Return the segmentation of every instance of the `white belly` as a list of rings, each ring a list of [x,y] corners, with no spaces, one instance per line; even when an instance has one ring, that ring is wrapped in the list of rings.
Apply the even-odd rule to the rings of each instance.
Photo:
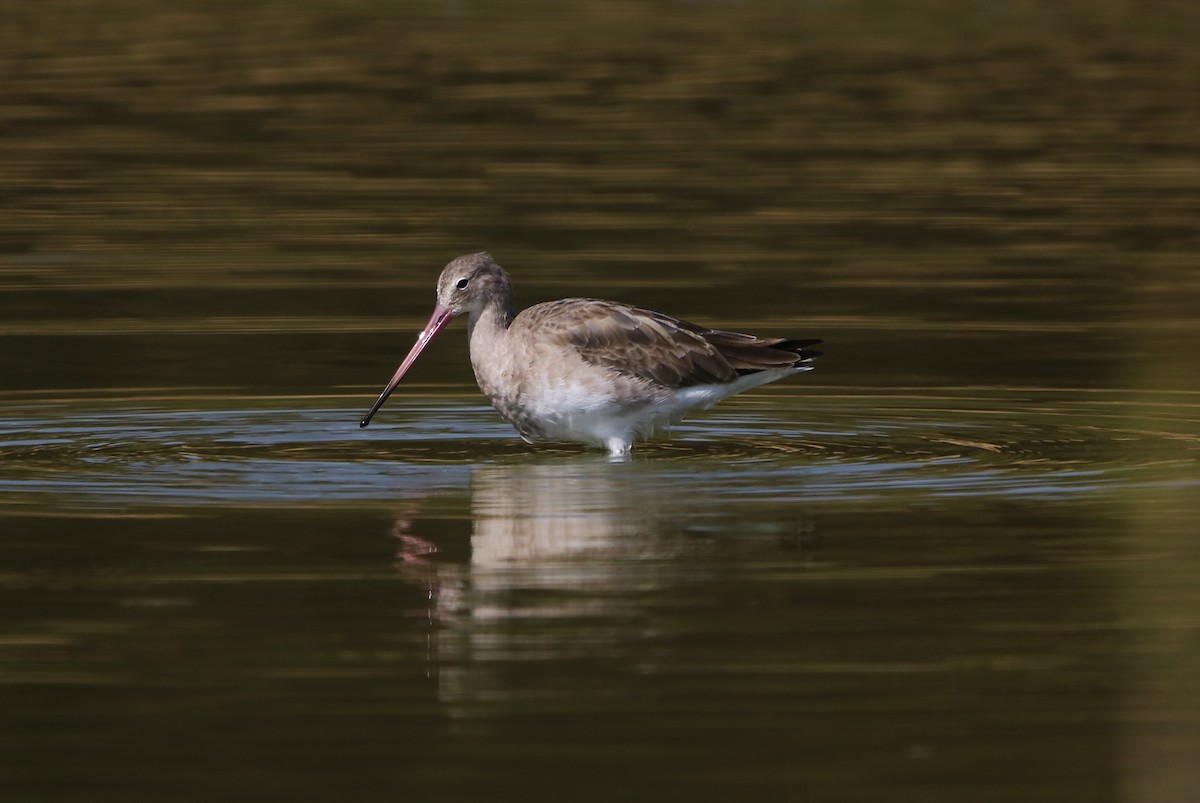
[[[607,447],[614,454],[625,454],[636,440],[646,438],[684,418],[690,412],[708,408],[727,397],[808,369],[804,368],[785,368],[743,376],[729,383],[692,386],[676,390],[670,390],[623,378],[613,387],[597,388],[594,383],[568,382],[556,383],[524,397],[521,411],[511,417],[497,404],[497,409],[508,418],[527,440],[563,440]]]

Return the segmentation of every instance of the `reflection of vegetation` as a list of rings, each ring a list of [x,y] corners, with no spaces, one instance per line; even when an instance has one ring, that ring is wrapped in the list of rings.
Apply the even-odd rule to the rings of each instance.
[[[730,327],[758,315],[764,296],[803,297],[766,313],[830,316],[804,330],[838,338],[839,364],[904,363],[914,344],[962,382],[991,378],[1008,384],[1110,370],[1131,277],[1151,268],[1174,283],[1200,248],[1200,167],[1195,157],[1200,16],[1168,3],[755,2],[650,4],[594,1],[556,6],[479,2],[218,2],[16,3],[1,26],[0,292],[25,291],[0,336],[58,336],[62,333],[348,332],[394,325],[405,288],[425,300],[436,268],[458,253],[489,247],[520,275],[526,302],[569,293],[609,295]],[[133,384],[163,383],[156,353],[179,350],[143,339],[113,346],[105,374]],[[193,384],[231,382],[210,338],[187,357]],[[846,332],[866,324],[886,333],[889,345],[854,354]],[[314,381],[312,345],[283,346],[305,354],[294,388]],[[363,343],[332,345],[324,362],[341,366]],[[281,344],[236,344],[276,363]],[[938,381],[909,368],[897,385]],[[363,382],[361,371],[335,379],[320,365],[326,381]],[[941,328],[953,343],[924,336]],[[129,374],[144,364],[156,379]]]
[[[991,269],[995,262],[1060,266],[1087,255],[1093,269],[1126,265],[1127,255],[1171,264],[1196,245],[1193,75],[1200,73],[1196,20],[1176,20],[1143,4],[997,4],[848,2],[821,4],[572,4],[549,14],[512,13],[511,4],[379,3],[236,3],[161,4],[129,0],[122,4],[27,5],[9,15],[0,44],[6,162],[0,192],[13,207],[0,220],[0,248],[49,260],[5,265],[12,281],[77,280],[93,283],[299,280],[336,262],[366,276],[388,270],[397,248],[440,258],[478,245],[568,248],[585,260],[613,255],[643,262],[789,265],[797,252],[822,265],[850,249],[867,270]],[[63,253],[121,253],[120,267],[53,261]]]

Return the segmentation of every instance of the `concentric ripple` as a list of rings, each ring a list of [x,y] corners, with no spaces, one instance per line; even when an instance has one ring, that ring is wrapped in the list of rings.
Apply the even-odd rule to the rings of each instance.
[[[270,407],[250,398],[181,408],[179,402],[99,402],[10,406],[0,410],[0,487],[5,505],[59,509],[177,505],[301,505],[392,504],[401,499],[468,487],[479,466],[554,465],[546,475],[578,480],[595,473],[687,495],[693,505],[728,498],[818,501],[1024,496],[1061,497],[1116,493],[1139,487],[1200,484],[1200,418],[1193,398],[1127,399],[1115,394],[1028,390],[1024,392],[821,397],[799,406],[788,396],[763,396],[738,401],[677,428],[670,439],[639,447],[630,461],[613,465],[605,455],[570,445],[528,447],[487,407],[453,398],[393,404],[384,419],[366,431],[357,428],[358,407],[308,407],[280,402]]]

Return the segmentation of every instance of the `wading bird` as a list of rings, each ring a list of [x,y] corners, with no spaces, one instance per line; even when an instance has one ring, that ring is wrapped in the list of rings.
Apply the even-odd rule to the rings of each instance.
[[[761,338],[753,335],[709,329],[659,313],[616,302],[587,298],[572,298],[538,304],[514,315],[512,286],[508,275],[486,252],[457,257],[446,266],[437,281],[437,299],[432,316],[412,348],[359,426],[366,427],[430,342],[456,316],[467,314],[470,358],[479,387],[498,412],[529,443],[542,440],[578,442],[607,448],[614,457],[628,454],[634,442],[676,422],[691,410],[708,408],[728,396],[814,368],[816,339]]]

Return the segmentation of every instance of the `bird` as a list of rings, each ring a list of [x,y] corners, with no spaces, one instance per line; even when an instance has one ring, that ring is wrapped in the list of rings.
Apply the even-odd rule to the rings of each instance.
[[[688,412],[707,408],[737,393],[813,369],[821,339],[772,338],[708,328],[626,303],[590,298],[570,298],[540,303],[514,314],[512,281],[487,251],[456,257],[445,266],[437,282],[435,310],[417,340],[359,425],[365,428],[436,336],[455,318],[466,314],[470,358],[480,391],[528,444],[543,441],[573,442],[606,449],[612,457],[628,456],[635,442],[647,438],[681,420]]]

